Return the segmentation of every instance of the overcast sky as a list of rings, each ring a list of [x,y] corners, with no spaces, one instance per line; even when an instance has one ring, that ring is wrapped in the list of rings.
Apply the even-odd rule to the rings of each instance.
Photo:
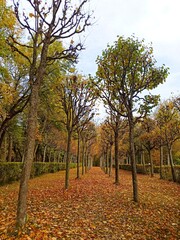
[[[178,96],[180,93],[180,32],[179,28],[180,20],[180,0],[105,0],[90,0],[90,8],[94,10],[95,24],[86,31],[86,38],[85,45],[86,49],[80,55],[78,67],[78,70],[85,75],[90,74],[95,75],[97,67],[95,61],[98,55],[101,55],[102,50],[106,49],[108,43],[113,44],[117,39],[117,35],[128,37],[134,34],[140,40],[144,38],[146,44],[152,43],[154,51],[154,56],[157,61],[157,65],[161,66],[163,64],[170,68],[170,74],[166,82],[158,87],[154,92],[156,94],[160,94],[162,99],[163,100],[171,97],[171,93]]]

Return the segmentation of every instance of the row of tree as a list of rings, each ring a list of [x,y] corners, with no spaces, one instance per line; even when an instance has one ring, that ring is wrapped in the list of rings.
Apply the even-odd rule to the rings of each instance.
[[[35,157],[39,159],[39,152],[43,156],[42,160],[46,161],[47,155],[47,149],[56,143],[53,149],[57,147],[61,150],[65,150],[66,156],[66,169],[65,188],[68,188],[69,180],[69,167],[72,137],[77,138],[80,147],[80,136],[83,143],[83,163],[88,161],[89,148],[92,143],[92,139],[95,135],[94,125],[91,121],[94,114],[93,109],[96,97],[89,89],[89,80],[76,73],[73,69],[78,57],[78,52],[82,50],[83,46],[80,39],[75,36],[82,33],[91,23],[91,13],[86,8],[87,0],[80,1],[78,4],[67,0],[61,1],[54,0],[50,2],[44,1],[35,1],[27,0],[24,8],[24,1],[13,1],[13,9],[6,7],[6,1],[0,1],[1,22],[0,39],[2,48],[0,52],[1,56],[0,83],[0,99],[1,103],[0,114],[0,142],[1,154],[4,150],[4,158],[11,159],[14,151],[14,157],[22,159],[24,163],[21,177],[17,211],[17,227],[23,226],[26,221],[27,198],[28,186],[32,164]],[[58,143],[66,141],[66,150]],[[55,132],[59,132],[59,138],[54,139]],[[6,157],[7,139],[8,141],[8,157]],[[79,174],[79,159],[80,153],[78,153],[78,170],[77,174]],[[4,149],[1,148],[4,143]]]
[[[176,182],[176,176],[174,166],[175,164],[179,165],[180,163],[179,144],[180,146],[180,122],[179,101],[179,97],[175,97],[157,105],[155,112],[151,116],[147,116],[137,123],[135,127],[134,134],[134,138],[136,162],[143,165],[143,172],[146,172],[146,165],[150,170],[150,174],[153,178],[154,172],[154,166],[160,166],[160,178],[162,178],[162,165],[169,165],[171,168],[172,177],[174,182]],[[118,164],[130,164],[129,141],[128,134],[129,136],[129,129],[128,125],[127,120],[122,118],[118,119],[111,114],[111,115],[107,117],[100,127],[100,144],[102,151],[102,158],[101,165],[110,176],[114,162],[114,155],[115,157],[117,154]],[[119,184],[119,179],[118,166],[116,175],[115,182],[117,184]]]
[[[170,162],[173,170],[172,145],[179,137],[179,97],[160,104],[154,118],[149,115],[151,111],[159,102],[159,96],[154,96],[148,92],[165,81],[169,71],[165,66],[157,67],[153,54],[152,46],[147,46],[133,36],[128,38],[120,37],[112,46],[108,46],[97,59],[98,68],[96,77],[84,77],[76,72],[75,65],[78,58],[78,52],[83,49],[83,45],[76,36],[80,34],[90,25],[91,15],[86,9],[87,0],[83,0],[75,4],[68,0],[52,0],[51,3],[40,1],[27,0],[27,10],[23,11],[23,1],[14,1],[14,11],[6,6],[5,1],[0,0],[0,27],[0,59],[0,146],[1,160],[8,161],[23,161],[24,165],[20,185],[17,212],[17,227],[23,226],[26,221],[28,182],[33,161],[66,161],[65,188],[69,188],[69,164],[71,159],[77,162],[77,178],[80,178],[80,162],[82,166],[82,174],[87,171],[88,166],[92,165],[91,155],[96,161],[103,156],[109,164],[111,173],[112,159],[114,155],[115,167],[115,182],[119,185],[119,159],[128,157],[132,166],[133,200],[138,202],[138,188],[136,170],[136,156],[138,151],[142,153],[145,148],[149,154],[149,160],[151,164],[151,171],[153,175],[153,162],[151,158],[151,151],[154,146],[162,147],[167,146]],[[98,97],[102,100],[107,110],[108,116],[103,126],[96,126],[92,121],[96,111],[95,107]],[[97,134],[100,128],[101,134]],[[143,94],[146,89],[147,95]]]
[[[151,45],[145,45],[144,40],[139,40],[134,36],[128,37],[130,38],[119,37],[112,46],[108,45],[107,47],[97,59],[98,70],[96,78],[92,80],[92,86],[95,90],[106,106],[109,117],[107,121],[114,133],[115,157],[114,155],[115,161],[116,177],[115,182],[119,184],[119,157],[118,148],[119,130],[125,131],[127,125],[128,127],[128,140],[129,145],[128,154],[131,161],[133,192],[133,198],[135,202],[138,202],[138,187],[136,163],[135,138],[135,128],[140,121],[147,128],[147,132],[150,131],[150,122],[147,117],[151,112],[154,107],[158,104],[160,97],[159,95],[153,95],[149,92],[165,81],[169,73],[169,69],[164,66],[158,67],[153,55],[153,49]],[[172,150],[172,143],[175,141],[176,137],[172,137],[170,141],[167,131],[171,128],[164,124],[170,121],[173,126],[173,132],[179,131],[179,106],[177,106],[179,99],[179,97],[172,106],[172,110],[166,111],[166,108],[169,109],[171,104],[167,104],[158,112],[159,116],[157,117],[160,131],[160,136],[159,140],[161,145],[166,144],[169,154],[172,170],[173,179],[175,180],[175,175],[173,166],[171,150]],[[149,137],[148,150],[151,153],[152,144]],[[111,136],[108,141],[111,149],[112,142]],[[153,165],[150,157],[151,165],[151,171],[153,174]],[[170,119],[174,119],[171,122]],[[171,136],[173,135],[171,131]]]

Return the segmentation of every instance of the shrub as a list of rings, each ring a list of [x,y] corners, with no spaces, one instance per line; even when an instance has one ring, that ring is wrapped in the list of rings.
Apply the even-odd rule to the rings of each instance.
[[[168,180],[172,181],[172,177],[171,168],[170,166],[163,166],[162,169],[162,179]],[[144,174],[149,174],[150,172],[150,165],[145,165],[145,168],[143,165],[137,164],[137,173]],[[175,169],[176,178],[176,182],[180,183],[180,167],[179,165],[174,167]],[[131,165],[127,164],[123,164],[125,165],[120,165],[120,169],[131,171]],[[154,173],[160,173],[160,166],[154,166]]]
[[[6,184],[15,181],[19,180],[21,175],[23,164],[24,163],[18,162],[1,162],[0,165],[0,185]],[[46,173],[53,173],[58,171],[65,170],[65,163],[43,162],[34,162],[31,171],[31,176],[29,177],[33,178],[37,176],[39,176]],[[76,166],[76,164],[75,163],[71,163],[70,166],[70,168],[75,168]]]
[[[18,180],[20,177],[22,170],[22,168],[23,164],[21,163],[0,163],[0,184],[3,184]]]
[[[144,174],[149,174],[150,172],[150,166],[148,165],[142,166],[144,165],[137,164],[137,173]],[[120,165],[120,169],[131,171],[131,165],[129,164],[123,164],[125,165]]]

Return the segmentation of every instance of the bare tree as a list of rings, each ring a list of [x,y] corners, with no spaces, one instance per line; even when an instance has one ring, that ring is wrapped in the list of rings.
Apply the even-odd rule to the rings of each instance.
[[[106,161],[106,174],[110,174],[108,175],[111,176],[112,168],[112,148],[114,140],[113,139],[113,134],[112,129],[108,120],[110,119],[106,119],[102,126],[102,130],[101,137],[102,145],[103,149],[107,149],[106,154],[107,152]]]
[[[81,127],[90,121],[94,114],[92,110],[95,104],[96,97],[93,95],[88,86],[88,81],[83,79],[80,75],[74,75],[70,76],[67,76],[62,82],[58,88],[57,87],[59,94],[59,98],[62,105],[62,108],[66,116],[64,121],[63,121],[66,127],[67,131],[67,148],[66,165],[65,188],[66,189],[68,189],[69,185],[69,168],[70,158],[69,158],[71,146],[71,140],[73,132],[77,130],[80,130],[80,126]]]

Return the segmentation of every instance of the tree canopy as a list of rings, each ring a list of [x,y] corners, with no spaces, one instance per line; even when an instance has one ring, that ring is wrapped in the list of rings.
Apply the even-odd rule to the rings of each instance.
[[[111,109],[127,119],[129,124],[129,131],[130,153],[132,168],[133,190],[134,200],[138,201],[135,154],[134,143],[134,125],[138,119],[143,118],[153,107],[157,105],[160,96],[149,94],[146,95],[142,92],[145,90],[149,91],[165,81],[168,74],[168,69],[164,65],[160,67],[156,67],[156,61],[153,56],[153,47],[145,45],[144,40],[139,40],[133,36],[128,38],[118,37],[118,40],[112,46],[108,45],[107,47],[97,59],[98,68],[97,73],[97,78],[94,82],[96,90],[107,106]]]

